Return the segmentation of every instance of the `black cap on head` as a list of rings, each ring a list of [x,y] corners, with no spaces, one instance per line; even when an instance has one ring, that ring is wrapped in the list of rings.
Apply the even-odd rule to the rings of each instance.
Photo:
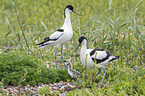
[[[72,12],[80,16],[82,16],[73,10],[73,6],[71,5],[67,5],[64,10],[65,11],[67,7],[70,11],[71,9],[71,13]],[[66,17],[65,14],[66,15],[64,11],[64,16],[65,17]]]
[[[79,43],[75,51],[74,52],[76,51],[83,41],[85,38],[87,41],[86,37],[82,36],[78,39]]]
[[[78,39],[79,43],[82,43],[85,38],[87,41],[86,37],[82,36]]]
[[[70,9],[68,10],[73,10],[73,6],[72,5],[67,5],[66,8]]]

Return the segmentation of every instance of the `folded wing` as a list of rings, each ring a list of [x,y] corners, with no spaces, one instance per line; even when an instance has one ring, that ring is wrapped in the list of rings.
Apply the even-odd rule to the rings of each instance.
[[[61,29],[58,29],[57,31],[52,34],[48,37],[44,38],[44,41],[36,45],[43,46],[53,44],[55,41],[56,43],[58,39],[59,40],[61,37],[61,35],[62,37],[64,33],[62,32],[65,30]]]

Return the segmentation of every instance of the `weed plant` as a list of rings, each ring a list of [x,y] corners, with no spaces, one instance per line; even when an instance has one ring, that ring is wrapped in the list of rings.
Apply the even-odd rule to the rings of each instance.
[[[74,33],[71,40],[64,44],[64,59],[72,58],[73,67],[83,74],[82,77],[83,87],[74,91],[70,91],[68,94],[71,96],[75,95],[84,96],[96,96],[100,95],[102,96],[106,95],[110,96],[139,95],[145,95],[145,81],[144,77],[145,47],[145,10],[145,0],[120,0],[122,1],[114,0],[63,0],[12,0],[2,0],[0,3],[0,14],[1,12],[0,19],[1,17],[0,26],[1,31],[0,34],[0,53],[5,54],[5,49],[12,49],[15,53],[16,49],[19,53],[19,56],[24,53],[26,57],[22,60],[21,64],[25,64],[25,60],[29,62],[27,56],[33,57],[32,61],[30,61],[29,67],[22,68],[20,74],[25,77],[30,75],[32,70],[35,74],[28,80],[33,80],[33,78],[36,78],[40,71],[43,72],[40,67],[48,65],[50,69],[55,68],[54,59],[54,54],[56,49],[54,46],[41,49],[35,47],[36,43],[43,41],[44,37],[48,36],[54,32],[54,31],[62,26],[63,22],[63,15],[64,9],[66,5],[71,4],[74,6],[74,10],[82,15],[81,17],[71,14],[71,20]],[[103,70],[99,75],[91,86],[91,88],[85,88],[86,83],[91,85],[91,79],[85,82],[85,78],[83,77],[86,73],[81,64],[79,55],[80,51],[79,49],[76,53],[73,53],[78,43],[78,38],[82,35],[86,36],[88,40],[88,48],[101,48],[111,52],[114,55],[120,56],[119,60],[117,60],[111,64],[107,68],[107,73],[103,82],[107,82],[106,87],[102,89],[99,87],[103,74]],[[4,83],[8,82],[5,78],[7,77],[13,79],[16,75],[12,70],[17,68],[10,64],[13,68],[10,73],[11,75],[8,74],[9,71],[6,69],[6,74],[0,73],[6,76],[2,78]],[[91,70],[87,70],[89,74],[91,71],[95,74],[99,70],[96,68]],[[8,58],[6,59],[7,63],[3,63],[4,68],[9,67],[5,64],[11,63]],[[7,52],[12,58],[16,58],[15,55],[13,57],[11,50]],[[44,74],[44,82],[47,82],[47,78],[48,74]],[[59,69],[63,68],[63,63],[58,63]],[[54,76],[60,75],[61,79],[65,76],[58,74]],[[61,55],[56,58],[61,60]],[[6,60],[2,56],[0,60],[2,63],[1,59]],[[32,62],[33,60],[37,60],[37,63]],[[67,74],[65,72],[59,71],[63,74]],[[17,61],[17,62],[21,61],[20,57]],[[37,83],[31,82],[32,85]],[[0,70],[3,70],[2,65]],[[39,77],[38,82],[41,81]],[[17,66],[21,66],[18,63]],[[38,67],[35,69],[32,67]],[[14,84],[18,83],[10,82]],[[57,51],[60,52],[60,49]],[[57,81],[58,79],[53,80]],[[19,68],[16,70],[20,70]],[[53,73],[57,73],[57,71]],[[57,54],[60,55],[60,53]]]

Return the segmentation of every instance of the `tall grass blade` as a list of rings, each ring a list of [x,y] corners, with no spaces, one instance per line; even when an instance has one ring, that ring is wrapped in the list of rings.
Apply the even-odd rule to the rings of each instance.
[[[136,6],[137,8],[138,6],[142,1],[143,3],[143,0],[142,0],[138,2]]]
[[[135,15],[136,11],[140,8],[139,7],[138,8],[139,4],[144,0],[142,0],[138,2],[135,9],[134,13]]]
[[[48,30],[46,26],[43,22],[42,20],[41,23],[48,32]]]
[[[20,21],[19,16],[18,17],[19,13],[17,12],[17,9],[13,1],[11,0],[12,3],[15,9],[15,11],[17,16],[17,19],[19,23],[19,26],[20,26],[22,33],[23,36],[26,44],[26,43],[28,50],[30,50],[31,52],[34,55],[34,53],[31,51],[31,49],[29,48],[29,44],[27,43],[27,39],[26,38]],[[28,52],[29,53],[29,51]],[[19,34],[18,34],[19,35]],[[20,37],[20,36],[19,36]]]
[[[113,9],[112,8],[111,6],[112,0],[110,0],[109,6],[109,10]]]
[[[14,6],[15,6],[14,2],[11,0],[11,2],[13,5]]]
[[[10,24],[8,18],[7,17],[5,18],[8,25]]]
[[[5,36],[6,37],[13,31],[9,31]]]

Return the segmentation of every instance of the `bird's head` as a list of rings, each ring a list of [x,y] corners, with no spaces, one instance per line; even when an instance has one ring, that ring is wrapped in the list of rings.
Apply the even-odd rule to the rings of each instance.
[[[82,36],[78,39],[78,41],[79,43],[75,51],[76,51],[81,44],[87,44],[87,40],[86,37]]]
[[[65,12],[68,11],[68,12],[72,12],[80,16],[82,16],[73,10],[74,9],[72,5],[67,5],[65,8]]]

